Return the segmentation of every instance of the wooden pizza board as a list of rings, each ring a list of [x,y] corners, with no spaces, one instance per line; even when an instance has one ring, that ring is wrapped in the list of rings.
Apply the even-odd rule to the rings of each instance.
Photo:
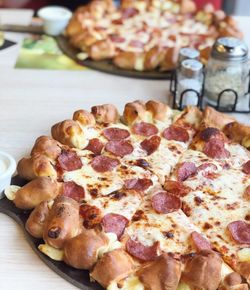
[[[14,219],[19,225],[23,231],[25,235],[27,241],[31,247],[41,260],[51,269],[63,278],[72,284],[80,289],[85,290],[104,290],[99,284],[91,282],[89,276],[89,271],[75,269],[67,265],[63,262],[54,261],[48,257],[38,250],[38,245],[45,242],[42,240],[34,238],[26,231],[25,226],[26,221],[29,217],[30,211],[26,211],[19,209],[15,206],[13,202],[4,197],[3,199],[0,199],[0,212],[5,214]],[[27,182],[17,176],[12,179],[12,184],[22,186],[27,183]]]
[[[148,79],[163,80],[170,79],[171,77],[171,72],[162,72],[155,70],[156,71],[143,72],[132,70],[124,70],[117,67],[110,61],[106,60],[102,61],[94,61],[89,59],[85,60],[82,61],[78,59],[77,55],[80,51],[71,46],[68,40],[65,36],[61,35],[56,37],[57,42],[60,48],[63,52],[65,54],[72,59],[78,63],[78,64],[83,65],[92,69],[111,74],[116,75],[134,78],[143,79]]]

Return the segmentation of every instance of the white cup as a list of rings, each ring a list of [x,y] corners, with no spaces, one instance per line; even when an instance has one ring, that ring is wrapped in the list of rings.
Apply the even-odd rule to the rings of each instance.
[[[0,198],[2,198],[4,196],[3,191],[9,186],[11,182],[11,178],[14,173],[16,169],[16,163],[14,159],[8,154],[4,152],[0,151]]]
[[[65,29],[69,21],[72,16],[72,12],[68,9],[60,6],[47,6],[42,8],[38,11],[38,15],[43,21],[44,22],[43,27],[45,33],[54,36],[60,35]]]

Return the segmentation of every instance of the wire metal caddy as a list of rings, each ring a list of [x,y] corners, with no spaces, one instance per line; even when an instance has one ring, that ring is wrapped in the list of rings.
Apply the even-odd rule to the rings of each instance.
[[[217,110],[221,112],[238,113],[250,113],[250,72],[249,70],[248,77],[248,83],[247,90],[244,95],[244,96],[247,100],[246,102],[247,104],[245,109],[237,109],[238,99],[239,101],[239,96],[237,92],[235,90],[231,89],[225,89],[218,94],[216,105],[214,105],[209,102],[207,102],[208,105],[213,107]],[[191,92],[195,93],[197,97],[197,101],[196,106],[202,110],[204,107],[206,102],[205,97],[205,88],[204,90],[206,78],[204,71],[203,74],[203,81],[201,93],[193,89],[187,89],[183,91],[180,95],[180,99],[178,103],[177,102],[177,84],[178,80],[177,75],[177,70],[174,70],[171,75],[170,84],[170,92],[172,95],[172,106],[174,109],[183,110],[186,105],[183,105],[183,100],[186,93]],[[227,93],[230,92],[234,95],[234,102],[227,107],[226,108],[221,105],[223,98],[225,93]]]

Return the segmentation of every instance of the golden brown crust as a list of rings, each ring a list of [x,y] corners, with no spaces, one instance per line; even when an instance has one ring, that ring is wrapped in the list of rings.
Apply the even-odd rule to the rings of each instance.
[[[203,113],[202,126],[205,127],[212,127],[217,128],[221,130],[229,123],[230,123],[236,120],[232,117],[226,114],[221,113],[217,111],[211,107],[207,106],[204,111]]]
[[[115,281],[119,281],[127,277],[133,270],[133,261],[131,257],[122,249],[118,249],[111,252],[105,253],[103,257],[98,261],[93,270],[91,273],[91,277],[104,287],[106,288],[111,282]]]
[[[83,132],[80,126],[76,121],[72,120],[67,120],[60,122],[51,127],[51,131],[52,137],[57,140],[61,143],[68,146],[78,148],[80,149],[85,147],[86,145],[86,140],[85,140]]]
[[[64,261],[71,266],[78,269],[83,269],[88,270],[92,268],[97,261],[98,257],[98,250],[102,247],[108,245],[108,239],[105,234],[99,231],[93,229],[85,230],[85,228],[81,234],[69,240],[67,240],[64,246]]]
[[[153,46],[147,53],[146,51],[144,62],[144,69],[149,71],[152,70],[156,69],[160,64],[163,60],[165,55],[165,51],[162,47],[158,46]]]
[[[163,254],[154,261],[147,264],[140,269],[137,274],[140,280],[144,285],[147,290],[176,290],[178,286],[181,275],[181,262],[169,254]]]
[[[47,219],[44,227],[43,238],[46,243],[55,248],[62,249],[66,240],[70,239],[74,237],[78,234],[80,221],[79,214],[79,204],[74,200],[70,198],[62,196],[59,196],[55,201]]]
[[[227,123],[226,125],[223,130],[223,131],[228,138],[235,142],[239,143],[245,147],[250,150],[250,126],[246,125],[237,122]]]
[[[35,208],[30,215],[25,225],[26,230],[34,237],[37,238],[41,238],[43,237],[43,233],[45,221],[49,214],[49,209],[47,201],[41,203],[37,206]]]
[[[27,180],[32,180],[36,178],[37,177],[49,177],[53,178],[53,179],[57,177],[57,173],[52,164],[52,160],[47,157],[43,155],[37,154],[36,154],[29,158],[23,158],[18,162],[17,169],[19,176]]]
[[[239,284],[241,284],[242,280],[241,276],[237,273],[235,272],[233,272],[229,274],[224,278],[224,283],[229,286],[233,286]]]
[[[143,120],[143,118],[146,112],[146,107],[144,102],[140,100],[139,100],[129,103],[126,104],[124,110],[123,114],[123,118],[124,122],[128,125],[132,125],[134,123],[138,120]]]
[[[70,20],[65,32],[68,37],[73,37],[75,35],[82,33],[82,27],[81,22],[80,22],[77,14],[75,14]]]
[[[197,8],[195,2],[192,0],[181,0],[180,3],[180,11],[182,14],[186,14],[193,13],[195,12]]]
[[[117,123],[120,117],[117,109],[114,105],[110,104],[103,104],[105,105],[93,106],[91,109],[91,111],[95,118],[96,122],[101,123],[107,124],[112,123]]]
[[[186,127],[191,127],[197,130],[199,129],[202,118],[202,113],[197,107],[191,106],[187,106],[182,112],[180,115],[178,115],[175,121],[175,124],[179,126]]]
[[[60,192],[61,188],[61,184],[60,184],[56,181],[48,177],[39,177],[31,181],[18,190],[15,197],[14,202],[17,207],[23,209],[32,209],[39,205],[41,202],[46,201],[53,200]]]
[[[151,112],[153,119],[164,122],[167,118],[168,119],[170,115],[171,117],[172,112],[171,108],[167,105],[163,103],[152,100],[151,100],[146,103],[146,107],[147,111]]]
[[[73,35],[70,39],[70,44],[77,48],[78,48],[82,51],[86,51],[88,48],[89,47],[99,40],[100,40],[99,35],[95,34],[94,33],[87,30],[85,31],[81,31],[80,33]]]
[[[166,48],[165,52],[165,56],[162,62],[161,63],[160,67],[161,71],[169,71],[175,69],[177,65],[179,55],[179,51],[180,49],[177,45],[173,47]]]
[[[31,155],[38,154],[38,153],[46,156],[51,159],[55,160],[61,153],[61,144],[55,140],[50,137],[46,136],[41,136],[36,140],[31,152]]]
[[[240,262],[237,266],[237,271],[246,279],[249,284],[250,284],[250,262]]]
[[[81,125],[85,126],[90,125],[95,125],[95,119],[93,115],[94,114],[92,114],[85,110],[79,110],[75,112],[74,112],[73,116],[73,120],[76,121],[78,121]]]
[[[114,58],[113,61],[116,66],[123,69],[131,70],[135,69],[137,54],[133,52],[123,51],[122,51],[118,53],[117,54]]]
[[[88,49],[88,53],[90,57],[94,60],[98,61],[100,60],[112,58],[115,56],[115,45],[108,39],[103,39],[105,40],[100,40],[96,42],[90,47]]]
[[[182,274],[182,281],[188,284],[191,288],[198,289],[216,290],[220,284],[221,278],[221,274],[222,260],[217,253],[210,250],[202,250],[197,254],[193,257],[188,260],[186,264],[185,268]]]
[[[229,274],[228,274],[224,279],[222,283],[219,288],[219,290],[248,290],[248,286],[246,283],[242,283],[242,279],[240,275],[241,274],[235,273],[237,272],[233,272]]]

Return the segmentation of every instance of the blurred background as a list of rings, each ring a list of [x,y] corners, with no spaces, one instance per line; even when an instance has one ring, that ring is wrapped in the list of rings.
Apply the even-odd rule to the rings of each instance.
[[[0,0],[0,7],[11,8],[31,8],[36,10],[45,5],[60,5],[65,6],[73,10],[81,4],[85,4],[89,2],[88,0]],[[222,8],[229,14],[240,15],[250,15],[250,0],[195,0],[199,8],[201,8],[208,3],[212,3],[217,9]]]

